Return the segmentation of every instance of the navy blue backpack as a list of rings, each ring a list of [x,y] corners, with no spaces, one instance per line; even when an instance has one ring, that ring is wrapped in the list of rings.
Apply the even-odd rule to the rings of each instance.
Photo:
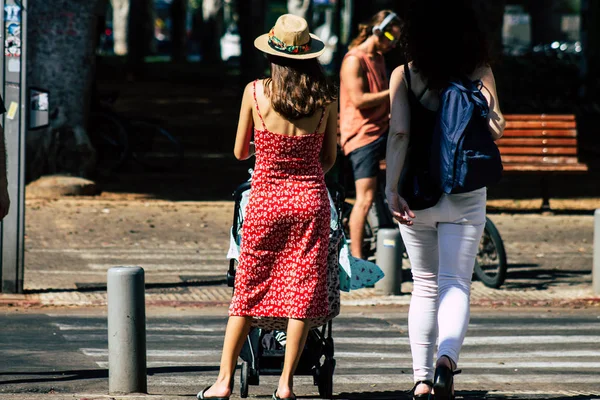
[[[501,178],[503,170],[500,153],[497,146],[492,138],[487,126],[488,104],[481,90],[482,85],[481,81],[472,81],[466,78],[452,81],[440,92],[440,106],[437,113],[432,143],[432,149],[430,159],[430,170],[433,178],[439,185],[442,191],[446,193],[464,193],[497,183]]]

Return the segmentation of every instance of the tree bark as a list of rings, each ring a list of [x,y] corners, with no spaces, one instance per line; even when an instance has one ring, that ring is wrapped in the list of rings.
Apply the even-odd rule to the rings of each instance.
[[[134,29],[128,29],[127,38],[128,48],[129,52],[128,57],[128,63],[130,71],[135,75],[139,74],[143,66],[144,58],[149,53],[151,39],[153,34],[153,1],[149,0],[130,0],[130,9],[128,25]]]
[[[27,162],[28,180],[35,179],[44,174],[61,173],[69,173],[76,176],[89,177],[95,168],[95,153],[85,129],[89,108],[95,64],[95,53],[97,37],[96,27],[99,7],[105,3],[101,0],[30,0],[28,9],[29,19],[32,23],[28,24],[28,59],[27,72],[28,86],[42,88],[50,91],[50,112],[54,116],[48,129],[37,131],[30,131],[27,136]]]
[[[113,30],[114,50],[115,54],[123,56],[128,54],[128,32],[130,8],[130,0],[111,0],[111,3],[113,11]]]
[[[240,76],[243,81],[247,81],[262,76],[266,64],[265,59],[261,53],[254,48],[254,40],[258,35],[263,34],[264,20],[266,12],[265,0],[246,0],[242,1],[238,1],[239,29],[241,43]]]
[[[186,43],[187,45],[186,24],[186,20],[187,0],[173,0],[171,7],[172,30],[171,31],[172,60],[175,62],[185,62],[187,58]]]
[[[555,0],[545,0],[543,1],[533,1],[529,2],[528,7],[531,18],[531,45],[548,44],[555,41],[560,41],[564,39],[564,35],[561,29],[561,13],[557,10],[561,4]]]
[[[581,90],[581,96],[587,100],[592,100],[597,108],[593,111],[600,114],[600,103],[597,96],[600,92],[600,53],[599,49],[600,43],[600,3],[595,0],[583,0],[581,12],[582,20],[582,35],[583,55],[581,71],[583,84]]]
[[[309,8],[311,4],[311,0],[288,0],[287,3],[288,13],[307,19],[307,13]]]
[[[504,0],[496,0],[492,1],[486,0],[473,0],[473,5],[475,10],[479,16],[479,20],[482,21],[482,29],[485,34],[487,34],[490,53],[492,60],[497,60],[501,58],[503,50],[502,37],[502,31],[505,5],[506,1]]]
[[[203,17],[201,42],[203,58],[206,62],[214,64],[221,62],[221,54],[220,39],[224,32],[223,25],[223,0],[203,0],[202,5],[202,17]],[[245,0],[239,3],[253,2],[252,0]],[[240,16],[241,21],[246,16]],[[240,4],[240,8],[245,5]]]

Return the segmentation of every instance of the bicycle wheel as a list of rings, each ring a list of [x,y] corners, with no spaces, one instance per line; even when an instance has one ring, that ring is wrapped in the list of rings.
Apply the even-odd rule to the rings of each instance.
[[[500,235],[496,227],[490,219],[486,217],[486,222],[483,235],[479,245],[479,249],[475,263],[474,271],[477,278],[490,288],[498,288],[505,282],[507,271],[507,263],[504,245]]]
[[[132,154],[133,159],[147,169],[157,171],[166,171],[173,170],[180,166],[183,156],[183,148],[179,141],[174,137],[165,129],[155,123],[139,120],[130,121],[130,135]]]
[[[88,134],[91,142],[96,152],[97,159],[96,170],[103,175],[110,175],[116,172],[125,162],[129,154],[129,142],[126,128],[123,124],[117,117],[105,112],[92,112],[89,117]]]

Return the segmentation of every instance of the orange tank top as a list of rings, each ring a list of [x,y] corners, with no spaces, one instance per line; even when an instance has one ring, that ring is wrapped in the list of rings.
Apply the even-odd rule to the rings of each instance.
[[[340,144],[346,155],[356,149],[372,142],[388,131],[390,107],[389,102],[373,107],[365,109],[358,109],[352,102],[345,87],[343,80],[340,81]],[[376,93],[390,88],[383,55],[377,53],[373,58],[361,50],[354,48],[343,57],[354,56],[358,58],[365,78],[364,92]]]

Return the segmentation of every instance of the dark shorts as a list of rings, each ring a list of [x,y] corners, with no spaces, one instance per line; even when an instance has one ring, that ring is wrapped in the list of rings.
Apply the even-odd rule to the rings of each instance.
[[[377,177],[380,169],[379,162],[385,158],[387,141],[387,134],[384,134],[373,142],[357,149],[348,154],[352,167],[355,180],[367,178]]]

